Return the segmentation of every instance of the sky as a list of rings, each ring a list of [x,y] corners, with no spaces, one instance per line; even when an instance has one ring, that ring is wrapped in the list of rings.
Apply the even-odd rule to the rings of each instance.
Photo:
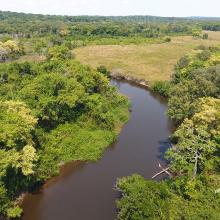
[[[220,17],[220,0],[0,0],[0,10],[7,11],[34,13],[44,14],[65,15],[129,15],[148,15],[184,17],[191,16],[199,16]]]

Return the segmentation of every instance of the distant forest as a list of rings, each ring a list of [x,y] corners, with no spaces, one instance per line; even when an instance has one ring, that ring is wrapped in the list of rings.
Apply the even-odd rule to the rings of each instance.
[[[199,30],[212,30],[216,31],[220,30],[220,18],[207,18],[193,17],[183,18],[147,16],[124,16],[126,17],[118,16],[109,17],[97,16],[65,16],[43,15],[8,12],[0,11],[0,33],[15,34],[28,37],[31,35],[36,35],[59,34],[76,36],[74,35],[103,36],[131,36],[156,37],[163,35],[187,34],[191,34]]]

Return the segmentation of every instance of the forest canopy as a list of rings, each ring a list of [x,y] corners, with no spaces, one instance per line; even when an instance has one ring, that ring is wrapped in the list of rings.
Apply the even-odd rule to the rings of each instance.
[[[166,35],[181,34],[192,34],[197,30],[218,30],[219,22],[220,22],[218,18],[212,19],[207,18],[204,20],[197,18],[178,18],[172,17],[168,18],[164,17],[148,16],[123,16],[125,17],[117,16],[113,17],[95,16],[63,16],[41,15],[8,12],[0,11],[0,33],[6,33],[30,38],[32,36],[40,35],[44,36],[50,34],[58,34],[62,36],[74,36],[76,35],[80,37],[84,36],[102,36],[106,37],[123,36],[133,36],[154,37],[158,37]]]

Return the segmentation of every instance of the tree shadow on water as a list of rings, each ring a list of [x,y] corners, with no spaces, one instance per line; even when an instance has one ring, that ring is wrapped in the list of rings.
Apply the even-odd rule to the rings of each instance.
[[[167,160],[165,158],[165,154],[167,150],[167,149],[172,147],[171,142],[169,139],[165,139],[167,140],[162,140],[158,142],[159,146],[158,144],[158,153],[157,158],[163,162],[167,163]]]

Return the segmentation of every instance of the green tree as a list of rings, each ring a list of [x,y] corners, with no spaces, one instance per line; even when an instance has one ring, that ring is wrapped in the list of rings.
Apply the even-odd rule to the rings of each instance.
[[[55,46],[48,49],[48,51],[47,56],[48,60],[54,60],[58,59],[63,60],[72,58],[73,56],[72,52],[66,47],[62,45],[60,46]]]
[[[203,39],[208,39],[209,35],[206,33],[205,32],[202,36]]]
[[[38,76],[32,81],[28,81],[26,86],[19,92],[19,96],[33,109],[36,115],[40,120],[40,122],[45,121],[50,125],[52,125],[55,123],[62,122],[66,120],[74,117],[74,109],[81,99],[85,93],[84,87],[73,78],[69,78],[57,73],[53,73],[49,74],[43,74]]]
[[[10,218],[20,217],[22,212],[21,208],[15,205],[10,201],[14,194],[24,182],[18,179],[22,176],[31,176],[34,172],[34,165],[38,158],[36,152],[35,148],[33,146],[34,143],[32,135],[34,131],[37,122],[36,118],[32,116],[31,111],[23,102],[17,101],[8,101],[2,102],[1,100],[0,105],[0,147],[1,145],[0,154],[0,213],[4,213],[6,215]],[[13,180],[16,175],[16,181]]]
[[[14,148],[19,150],[23,147],[28,144],[32,144],[32,137],[31,133],[34,129],[37,122],[37,119],[32,116],[31,111],[23,102],[15,101],[7,101],[5,102],[0,102],[0,110],[1,108],[0,115],[0,142],[2,146],[5,149],[12,149]]]
[[[170,89],[169,95],[170,97],[168,103],[168,111],[167,113],[170,118],[174,120],[178,123],[182,122],[185,118],[190,117],[194,114],[195,110],[194,101],[199,98],[202,97],[215,96],[217,89],[214,83],[208,80],[201,76],[197,76],[192,80],[184,80],[174,86]]]
[[[196,107],[197,111],[196,112],[191,119],[185,119],[184,121],[174,134],[174,136],[177,140],[177,144],[172,148],[168,150],[167,155],[171,161],[171,165],[176,172],[183,173],[190,173],[194,179],[198,171],[204,170],[204,166],[209,160],[214,159],[213,154],[219,150],[219,145],[215,141],[215,136],[219,136],[220,132],[220,102],[218,99],[210,98],[203,98],[198,101]]]
[[[105,66],[102,65],[98,67],[97,70],[99,72],[103,74],[104,76],[109,77],[110,73],[109,72]]]
[[[203,51],[197,54],[198,59],[204,61],[206,61],[210,59],[211,55],[210,51],[206,50],[203,50]]]
[[[147,181],[142,177],[138,175],[133,175],[133,176],[125,178],[118,180],[116,187],[122,194],[123,197],[117,201],[117,206],[119,209],[118,220],[133,220],[154,219],[162,220],[169,219],[169,203],[170,195],[167,185],[164,183],[159,183],[151,181]]]

